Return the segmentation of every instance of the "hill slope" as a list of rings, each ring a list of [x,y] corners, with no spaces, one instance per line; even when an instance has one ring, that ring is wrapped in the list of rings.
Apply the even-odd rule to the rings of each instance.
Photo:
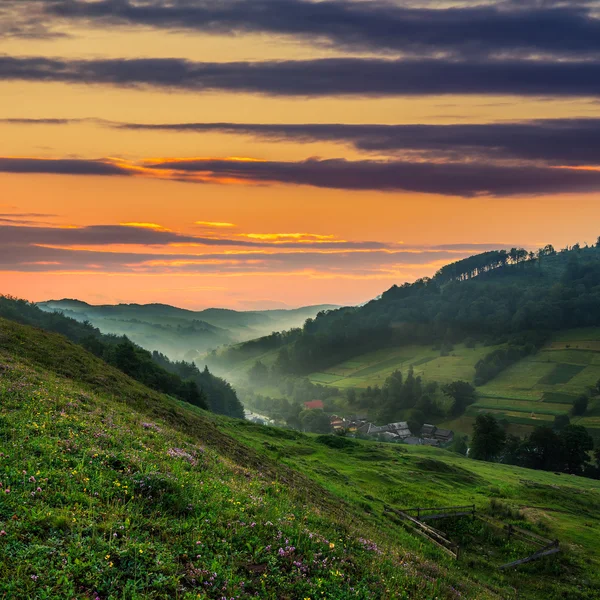
[[[319,311],[337,308],[329,305],[305,307],[290,310],[240,311],[213,308],[200,311],[193,311],[162,304],[147,304],[91,305],[81,301],[64,299],[37,303],[41,309],[49,312],[57,311],[80,321],[89,321],[104,333],[126,335],[135,342],[150,350],[158,350],[175,359],[185,358],[189,360],[206,351],[225,344],[240,342],[269,334],[274,331],[302,326],[307,318],[314,318]]]
[[[0,481],[4,489],[0,508],[0,598],[278,598],[505,598],[532,598],[597,598],[599,593],[597,528],[600,509],[600,483],[592,481],[470,461],[436,449],[405,450],[380,444],[308,436],[217,416],[147,389],[60,336],[0,320]],[[559,561],[548,559],[505,574],[492,568],[493,562],[526,550],[504,542],[483,553],[475,544],[464,561],[453,562],[429,543],[407,532],[383,511],[384,503],[401,508],[407,504],[472,503],[487,512],[490,499],[500,497],[501,511],[522,510],[526,520],[517,522],[548,537],[559,536],[565,552]]]
[[[443,424],[469,434],[474,417],[480,411],[491,411],[510,423],[509,431],[523,434],[539,424],[548,424],[556,415],[569,413],[574,400],[600,380],[600,247],[575,247],[556,252],[550,246],[540,250],[537,256],[499,251],[474,256],[442,268],[434,278],[394,287],[364,306],[327,312],[306,323],[303,329],[270,336],[224,349],[207,357],[209,364],[233,380],[248,403],[256,396],[293,399],[282,385],[273,384],[286,377],[307,378],[311,383],[341,390],[333,411],[351,414],[364,411],[366,407],[343,404],[347,389],[360,393],[367,388],[381,387],[396,369],[406,376],[410,368],[426,382],[447,383],[462,379],[477,386],[480,400],[464,418]],[[576,420],[590,429],[595,436],[600,435],[600,402],[592,400],[585,416]],[[261,383],[247,375],[259,361],[269,371]],[[445,421],[439,414],[425,414],[427,420]],[[398,412],[394,419],[405,420],[410,416]],[[372,406],[371,418],[376,418],[378,406]],[[444,403],[440,392],[435,402]]]

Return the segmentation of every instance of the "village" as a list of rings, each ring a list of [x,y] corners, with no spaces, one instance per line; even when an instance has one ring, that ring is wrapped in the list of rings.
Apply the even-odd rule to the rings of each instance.
[[[334,433],[343,433],[360,437],[365,436],[375,438],[381,441],[405,443],[411,445],[424,445],[442,447],[449,445],[454,440],[454,432],[450,430],[439,428],[432,424],[424,424],[416,435],[410,429],[407,421],[396,422],[378,426],[369,421],[365,416],[344,417],[331,414],[330,421],[331,428]],[[319,400],[304,402],[304,409],[309,410],[324,410],[323,402]]]

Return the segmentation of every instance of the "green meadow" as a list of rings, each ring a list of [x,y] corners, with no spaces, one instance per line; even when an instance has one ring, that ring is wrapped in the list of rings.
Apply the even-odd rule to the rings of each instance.
[[[261,598],[281,600],[370,598],[377,599],[596,599],[600,593],[600,547],[597,540],[600,517],[600,483],[589,479],[478,462],[435,448],[415,448],[328,436],[313,436],[221,417],[150,390],[59,336],[0,321],[0,599],[182,599]],[[499,571],[496,566],[536,550],[476,521],[445,519],[435,525],[462,543],[463,555],[458,562],[407,529],[385,507],[441,506],[474,503],[478,512],[561,542],[561,553],[510,571]]]
[[[322,383],[341,388],[365,388],[369,386],[382,385],[387,377],[396,370],[406,372],[411,366],[416,374],[427,380],[434,380],[444,384],[459,379],[472,380],[475,364],[484,356],[497,347],[484,347],[468,348],[463,344],[459,344],[445,356],[440,356],[440,351],[426,346],[404,346],[400,348],[384,349],[362,355],[320,372],[310,374],[309,379],[315,383]]]

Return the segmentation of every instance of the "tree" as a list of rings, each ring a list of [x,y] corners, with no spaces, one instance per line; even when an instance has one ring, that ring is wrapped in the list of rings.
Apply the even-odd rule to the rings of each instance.
[[[351,406],[355,405],[357,401],[357,397],[356,390],[353,388],[349,388],[346,392],[346,398],[349,405]]]
[[[489,414],[479,414],[476,419],[473,428],[472,444],[471,445],[469,456],[477,460],[494,461],[504,447],[506,435],[504,430],[493,415]]]
[[[254,364],[248,372],[248,378],[251,383],[260,385],[268,380],[269,372],[268,368],[259,360],[254,363]]]
[[[468,448],[467,441],[467,435],[459,435],[457,434],[449,448],[449,450],[458,454],[465,456],[467,453]]]
[[[555,416],[553,424],[553,429],[556,431],[560,431],[566,427],[570,424],[570,417],[566,414],[560,414]]]
[[[572,406],[571,413],[574,416],[581,416],[585,414],[587,410],[589,401],[588,397],[586,395],[582,394],[575,399]]]
[[[568,425],[560,434],[562,457],[566,472],[574,474],[580,474],[589,457],[588,453],[593,449],[593,440],[584,427],[577,425]]]
[[[477,398],[475,388],[470,383],[463,381],[456,381],[442,386],[442,391],[446,396],[450,397],[453,401],[450,411],[453,416],[457,416],[463,413],[467,406],[475,402]]]
[[[315,433],[329,433],[331,430],[330,419],[328,415],[321,410],[304,410],[299,415],[299,419],[303,429],[308,432]]]
[[[524,466],[535,469],[544,470],[560,470],[562,463],[562,447],[561,439],[558,434],[548,427],[537,427],[532,433],[524,444]]]
[[[408,426],[410,430],[413,435],[418,435],[425,422],[425,414],[421,410],[415,409],[410,409],[407,419]]]

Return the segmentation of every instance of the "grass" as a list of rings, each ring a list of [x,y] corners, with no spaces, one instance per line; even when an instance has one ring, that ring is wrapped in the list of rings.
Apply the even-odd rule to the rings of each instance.
[[[427,346],[410,346],[386,349],[368,353],[327,369],[325,373],[319,372],[308,375],[311,381],[344,389],[349,388],[364,388],[377,385],[381,386],[387,377],[397,369],[406,373],[411,366],[417,375],[421,375],[425,380],[433,380],[444,383],[459,379],[472,380],[474,373],[474,366],[483,356],[495,348],[468,348],[463,345],[458,345],[446,356],[440,356],[440,351]],[[323,377],[328,374],[331,378]]]
[[[144,388],[62,338],[0,320],[0,480],[3,489],[0,505],[0,599],[43,599],[242,598],[288,599],[319,598],[430,599],[597,598],[600,593],[600,549],[596,538],[600,510],[600,482],[473,461],[445,451],[301,434],[213,415]],[[486,543],[486,553],[478,550],[479,541],[465,551],[465,559],[454,562],[426,541],[406,531],[383,508],[475,503],[479,511],[493,514],[499,498],[519,519],[519,524],[545,536],[560,538],[564,551],[559,560],[547,559],[504,574],[492,568],[494,545]],[[517,546],[501,547],[509,555],[523,551]]]
[[[383,511],[385,505],[400,508],[475,504],[478,511],[498,516],[551,539],[558,537],[567,550],[558,560],[533,563],[522,571],[512,571],[502,575],[494,568],[503,561],[525,556],[533,550],[519,546],[491,543],[478,538],[465,545],[461,568],[476,575],[479,581],[503,598],[516,598],[516,589],[520,598],[585,598],[600,593],[594,574],[600,562],[600,547],[596,539],[598,514],[600,510],[600,483],[588,480],[580,487],[578,478],[500,465],[480,463],[439,449],[375,443],[352,440],[342,448],[333,448],[314,437],[302,436],[268,441],[263,429],[250,424],[228,422],[236,437],[255,447],[264,447],[284,464],[299,469],[348,504],[360,506],[382,528],[394,529],[399,526]],[[442,520],[434,525],[444,530],[450,526]],[[585,571],[587,584],[582,587],[578,582]],[[498,506],[504,507],[498,515]]]
[[[559,363],[553,366],[553,368],[551,372],[540,379],[538,384],[547,385],[566,384],[586,368],[582,365]]]
[[[283,599],[312,598],[446,598],[469,597],[495,598],[466,575],[426,555],[418,542],[402,530],[394,535],[378,530],[374,521],[362,518],[363,508],[346,503],[314,480],[272,458],[269,445],[295,440],[299,433],[263,428],[252,446],[234,439],[237,425],[146,389],[60,337],[0,321],[0,544],[0,599],[31,599],[252,598]]]

